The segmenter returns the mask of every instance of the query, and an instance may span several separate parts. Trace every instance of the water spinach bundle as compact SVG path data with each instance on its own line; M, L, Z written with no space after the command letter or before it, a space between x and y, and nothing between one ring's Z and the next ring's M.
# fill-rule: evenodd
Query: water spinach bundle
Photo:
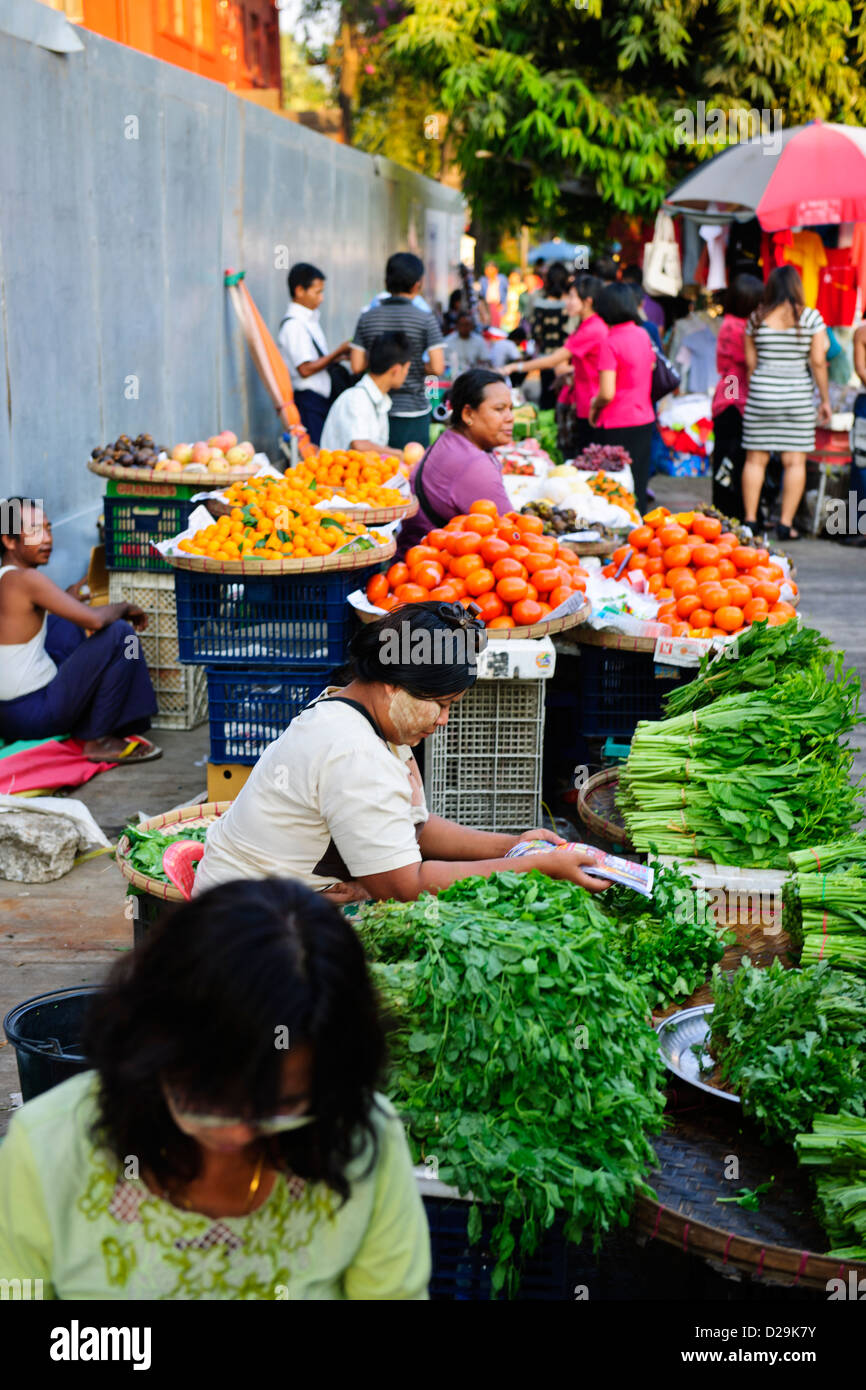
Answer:
M866 973L866 836L856 835L829 845L821 845L789 855L789 863L794 871L786 881L783 891L785 929L800 950L800 963L806 965L825 960L847 970Z

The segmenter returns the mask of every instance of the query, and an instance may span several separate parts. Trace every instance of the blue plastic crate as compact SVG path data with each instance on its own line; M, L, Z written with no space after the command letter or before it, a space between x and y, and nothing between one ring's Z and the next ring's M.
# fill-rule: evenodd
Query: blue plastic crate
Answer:
M104 523L105 563L108 570L170 573L173 567L151 548L151 542L156 543L171 538L186 528L188 518L196 503L180 498L167 498L118 497L106 495L104 499Z
M581 733L586 737L630 741L638 721L663 718L662 703L666 695L696 674L696 668L658 667L651 652L635 652L583 644L580 649L579 723Z
M294 717L330 684L334 683L332 671L289 671L282 669L248 671L223 667L207 668L207 684L210 727L210 762L219 764L234 763L253 765L269 744L281 735Z
M176 590L179 661L210 665L274 666L283 662L287 667L330 669L345 662L355 614L345 600L354 589L363 589L376 567L322 574L261 576L219 575L176 569Z

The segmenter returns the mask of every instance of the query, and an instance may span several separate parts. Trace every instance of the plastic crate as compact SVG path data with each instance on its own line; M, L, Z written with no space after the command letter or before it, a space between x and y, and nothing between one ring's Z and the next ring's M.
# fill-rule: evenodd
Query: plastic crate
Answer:
M171 538L186 528L187 520L195 504L186 499L157 497L152 499L125 497L113 497L106 495L104 499L104 518L106 565L109 570L171 573L172 567L157 553L151 549L151 541L157 542Z
M693 679L696 669L657 665L651 652L624 651L612 648L581 645L580 652L579 720L581 733L586 737L630 741L638 721L661 719L663 697L679 685Z
M490 680L479 680L460 701L451 706L448 725L437 730L426 746L425 795L430 812L474 828L515 833L540 823L545 680Z
M294 717L332 682L332 672L299 672L282 669L249 671L218 667L207 669L207 688L210 722L210 763L215 764L254 764L268 745L281 735Z
M289 667L329 669L344 663L355 618L346 598L355 588L363 589L374 567L322 574L243 577L181 570L175 571L180 660L184 662L255 667L284 663Z
M205 672L202 668L182 665L179 661L177 627L173 574L130 573L115 571L109 575L108 602L134 602L148 614L148 626L138 637L157 698L158 712L152 721L154 729L192 729L207 718L207 693Z

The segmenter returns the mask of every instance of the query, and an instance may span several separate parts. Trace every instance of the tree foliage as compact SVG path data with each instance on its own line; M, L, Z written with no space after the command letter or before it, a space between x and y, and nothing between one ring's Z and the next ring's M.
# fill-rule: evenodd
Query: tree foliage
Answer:
M467 197L487 224L511 228L531 212L547 221L586 212L580 194L590 188L607 206L627 212L653 212L669 189L698 160L716 153L719 144L684 140L678 113L698 106L779 111L786 126L815 118L866 123L866 95L861 70L866 44L866 7L841 0L544 0L419 0L385 31L392 83L401 72L438 96L437 108L446 110ZM495 158L477 158L478 151L491 151Z

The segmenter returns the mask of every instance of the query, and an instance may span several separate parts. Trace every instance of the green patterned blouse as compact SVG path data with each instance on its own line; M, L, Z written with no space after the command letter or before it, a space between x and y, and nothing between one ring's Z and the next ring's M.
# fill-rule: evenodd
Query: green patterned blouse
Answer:
M363 1155L349 1168L350 1195L345 1204L323 1184L278 1176L266 1202L246 1216L218 1218L181 1210L152 1193L142 1179L125 1175L136 1167L95 1148L88 1134L96 1112L97 1077L93 1071L78 1075L25 1105L14 1117L0 1152L0 1279L42 1280L43 1297L66 1299L215 1299L294 1300L301 1299L416 1300L426 1298L430 1269L429 1233L403 1129L391 1104L382 1096L374 1119L380 1139L376 1166L366 1177L352 1178L365 1167Z

